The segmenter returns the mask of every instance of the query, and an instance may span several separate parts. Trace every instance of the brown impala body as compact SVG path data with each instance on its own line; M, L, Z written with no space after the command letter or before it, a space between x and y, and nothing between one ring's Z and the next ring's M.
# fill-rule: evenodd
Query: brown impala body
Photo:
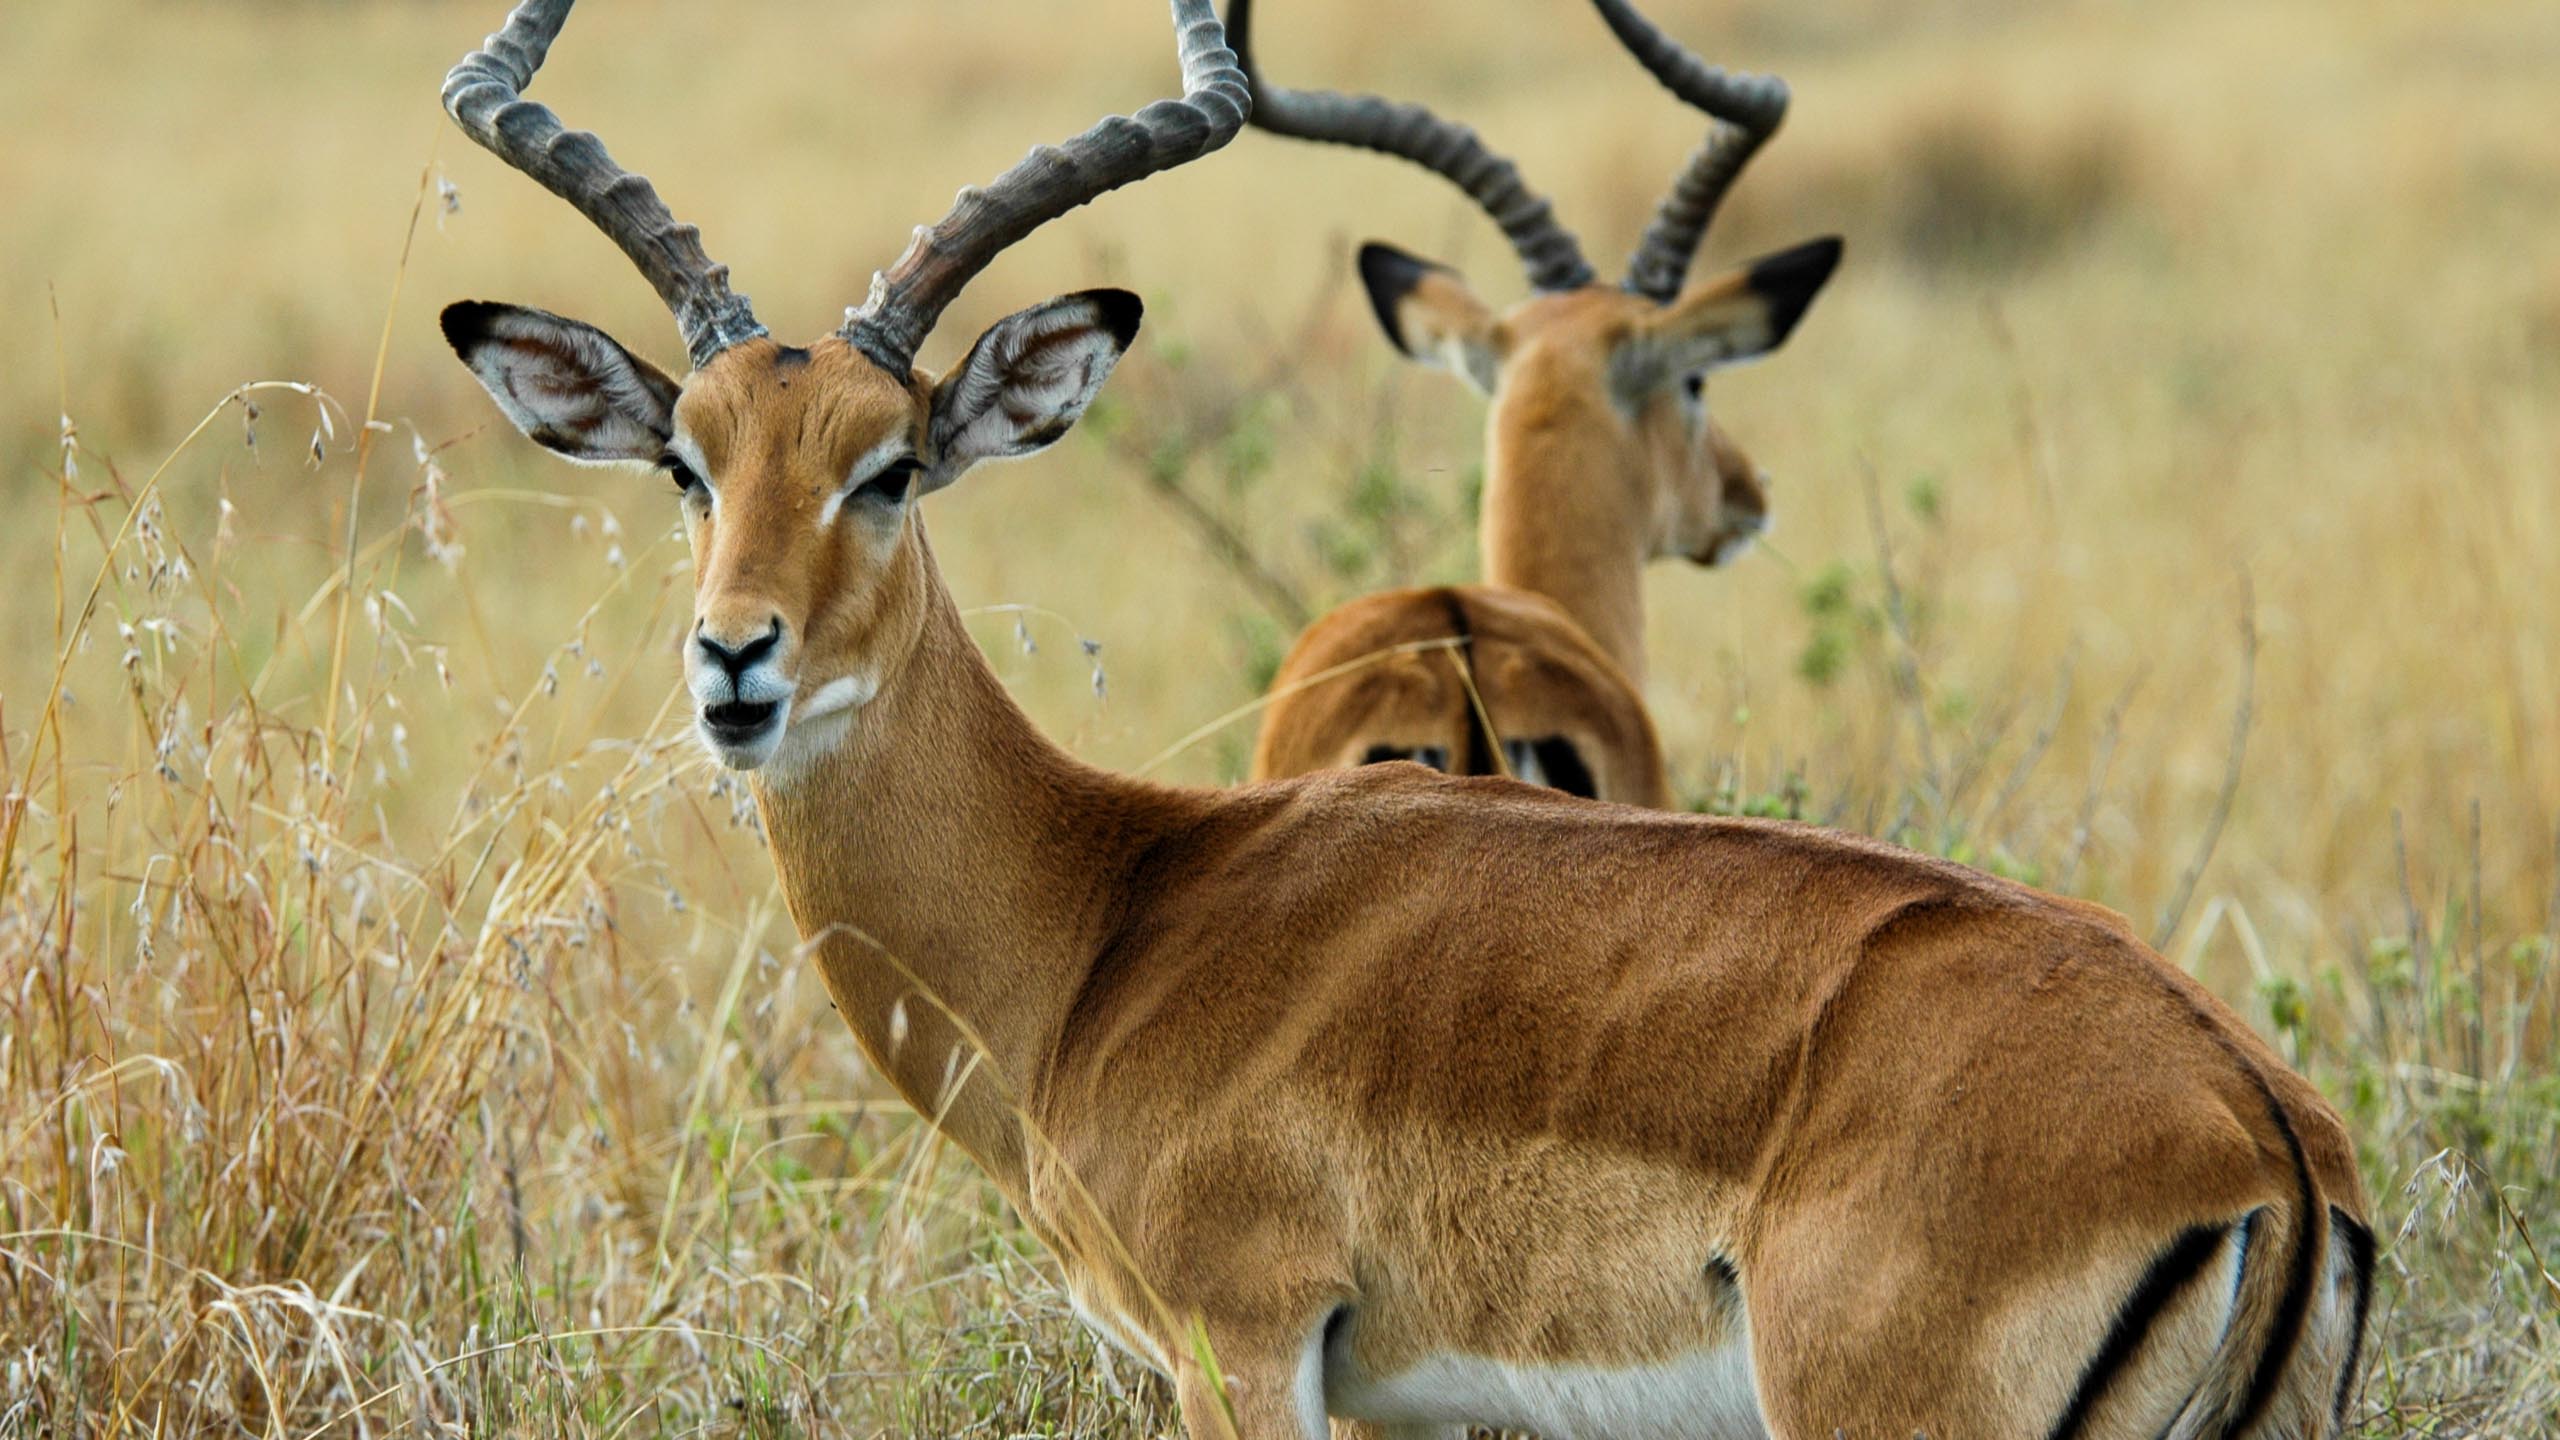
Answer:
M2353 1378L2371 1257L2345 1138L2333 1114L2217 1002L2098 912L1875 843L1808 828L1667 816L1398 764L1213 793L1171 789L1092 770L1050 745L1013 704L966 633L928 545L917 499L983 459L1037 449L1073 423L1137 329L1134 296L1076 294L1002 321L938 379L910 362L940 305L1013 237L1108 188L1205 154L1235 132L1247 100L1204 0L1175 0L1188 95L1034 156L921 237L847 329L802 350L775 344L645 184L518 97L568 6L532 0L448 84L448 104L474 135L596 216L670 298L696 362L679 383L577 321L477 302L448 309L445 330L474 373L532 438L574 459L672 470L697 564L697 603L684 660L706 745L753 778L792 913L869 1058L994 1178L1057 1256L1079 1307L1107 1337L1174 1376L1192 1434L1318 1440L1334 1415L1363 1437L1448 1436L1475 1422L1570 1437L2325 1437Z
M1705 411L1705 374L1765 354L1782 342L1833 271L1840 245L1825 239L1682 289L1695 252L1724 192L1783 117L1788 95L1777 80L1727 75L1695 60L1621 0L1596 0L1620 40L1667 88L1715 118L1709 136L1664 202L1620 286L1602 284L1548 204L1472 134L1417 107L1369 97L1283 90L1256 79L1255 125L1281 135L1399 155L1456 182L1507 231L1537 294L1497 315L1452 272L1377 243L1362 250L1361 273L1386 334L1406 356L1453 371L1490 397L1480 585L1394 591L1366 597L1323 616L1300 637L1277 676L1255 756L1256 779L1400 758L1465 775L1509 774L1587 796L1666 808L1671 802L1659 741L1644 705L1642 568L1651 560L1678 557L1713 566L1739 556L1770 522L1765 476ZM1250 75L1252 0L1232 0L1229 33Z

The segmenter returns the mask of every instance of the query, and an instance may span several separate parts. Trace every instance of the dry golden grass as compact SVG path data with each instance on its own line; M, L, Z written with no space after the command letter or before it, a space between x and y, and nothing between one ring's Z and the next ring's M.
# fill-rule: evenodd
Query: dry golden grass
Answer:
M0 1435L525 1433L1118 1434L1168 1430L1162 1398L1083 1339L991 1194L876 1093L794 949L742 799L697 764L669 705L686 584L659 485L545 464L499 425L433 335L434 308L470 294L577 312L670 359L666 320L605 241L450 132L433 102L443 67L497 19L498 4L100 4L12 11L0 90L0 447L16 522L0 533L0 760L11 849L0 891ZM1718 412L1780 478L1778 554L1653 578L1654 702L1690 794L1722 808L1803 809L2122 907L2290 1049L2353 1117L2391 1240L2365 1434L2547 1434L2560 1401L2560 1177L2560 598L2560 126L2560 11L2532 0L2019 5L2008 0L1661 2L1666 24L1796 83L1797 108L1711 247L1730 259L1826 229L1849 236L1849 268L1781 357L1716 382ZM1320 607L1377 582L1467 574L1478 403L1392 361L1343 275L1348 245L1373 233L1462 264L1490 295L1517 293L1499 237L1434 183L1394 165L1248 136L1225 156L1084 211L1005 259L958 308L929 363L1001 312L1077 285L1131 283L1150 299L1150 329L1085 439L932 501L939 555L985 640L1040 721L1090 759L1134 768L1253 695L1284 635L1274 592ZM1159 6L1005 0L715 7L623 1L582 15L538 93L659 180L781 329L816 333L956 186L1165 82ZM1568 0L1405 0L1389 47L1352 0L1292 0L1267 19L1274 74L1419 95L1479 125L1555 193L1597 254L1619 255L1698 130ZM1153 491L1171 483L1249 541L1268 579L1254 586ZM1243 726L1174 754L1166 772L1214 784L1240 765ZM337 399L236 386L268 375L322 386Z

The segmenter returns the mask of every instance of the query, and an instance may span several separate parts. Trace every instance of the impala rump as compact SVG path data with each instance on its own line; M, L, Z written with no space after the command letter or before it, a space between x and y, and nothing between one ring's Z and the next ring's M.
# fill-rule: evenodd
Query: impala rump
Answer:
M1458 776L1510 776L1577 796L1661 807L1670 802L1656 732L1635 686L1558 605L1530 592L1468 585L1384 592L1347 603L1301 637L1279 670L1255 760L1256 774L1279 776L1401 759Z

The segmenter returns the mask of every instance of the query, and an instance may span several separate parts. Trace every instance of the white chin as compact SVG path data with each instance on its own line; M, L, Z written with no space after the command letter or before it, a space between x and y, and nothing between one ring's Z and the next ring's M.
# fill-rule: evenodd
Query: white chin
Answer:
M743 743L721 738L704 726L697 724L697 735L714 759L729 770L752 771L765 765L780 747L785 731L785 725L778 723L768 727L766 731L755 739Z

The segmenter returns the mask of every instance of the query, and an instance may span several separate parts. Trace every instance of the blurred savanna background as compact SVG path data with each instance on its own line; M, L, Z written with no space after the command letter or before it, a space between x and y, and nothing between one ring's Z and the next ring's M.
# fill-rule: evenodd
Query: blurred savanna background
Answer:
M872 1083L793 941L744 795L699 760L673 697L689 584L666 483L551 462L503 425L434 332L449 299L508 299L591 318L665 364L681 358L665 313L607 240L449 128L435 101L443 70L502 17L500 0L23 0L0 47L0 789L0 1435L1079 1435L1171 1433L1165 1397L1076 1328L1041 1256L972 1172ZM1655 18L1716 61L1786 75L1796 106L1710 236L1705 271L1820 232L1847 236L1847 265L1783 352L1712 382L1710 406L1775 477L1775 541L1728 569L1651 576L1650 694L1688 804L1842 823L2117 906L2321 1081L2360 1136L2387 1247L2362 1436L2560 1434L2560 857L2560 9L2539 0L1653 0ZM946 364L987 321L1063 290L1121 283L1149 301L1146 335L1070 441L928 502L939 558L1003 675L1048 731L1093 762L1215 785L1241 775L1262 685L1304 619L1367 588L1473 575L1482 402L1389 351L1348 268L1370 236L1458 264L1497 303L1523 287L1499 233L1442 183L1391 161L1246 135L1222 155L1082 210L1008 254L955 308L923 359ZM1172 83L1161 0L589 0L532 91L653 178L780 332L819 335L956 188ZM1605 264L1626 253L1702 124L1641 75L1579 0L1266 0L1261 50L1274 78L1423 99L1513 154Z

